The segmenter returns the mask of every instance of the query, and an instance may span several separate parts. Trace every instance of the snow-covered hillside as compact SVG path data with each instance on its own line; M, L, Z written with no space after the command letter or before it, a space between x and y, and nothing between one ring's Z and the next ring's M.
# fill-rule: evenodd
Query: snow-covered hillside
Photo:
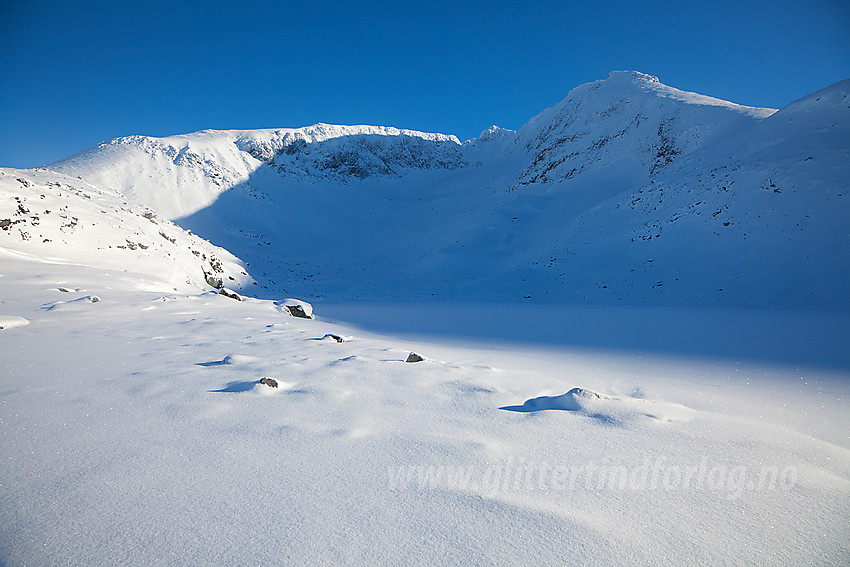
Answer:
M186 231L147 208L129 204L120 193L97 188L82 180L43 170L19 170L3 168L0 172L0 255L5 263L14 259L32 262L79 266L112 271L124 282L115 286L143 290L176 291L197 291L214 287L248 288L252 281L239 260L228 252Z
M634 72L612 72L607 79L574 88L566 99L530 120L519 132L490 127L479 138L461 144L454 137L377 127L319 125L295 130L209 131L160 139L138 137L115 139L50 167L122 193L133 203L146 205L250 262L263 294L292 293L321 299L472 298L477 300L783 307L850 308L850 255L847 238L850 120L846 99L848 82L838 83L779 112L742 106L665 86L654 77Z

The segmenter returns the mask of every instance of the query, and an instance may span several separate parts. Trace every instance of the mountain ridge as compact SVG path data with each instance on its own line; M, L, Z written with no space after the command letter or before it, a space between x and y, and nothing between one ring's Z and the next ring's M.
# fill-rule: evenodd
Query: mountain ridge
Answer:
M133 203L144 204L250 262L261 293L289 291L316 298L472 298L489 300L741 306L850 307L847 236L841 217L850 212L845 198L850 120L845 102L848 81L838 83L777 111L743 106L663 85L655 76L617 70L603 80L576 87L562 101L538 114L517 132L491 127L473 140L383 127L316 125L300 129L206 131L160 139L142 137L107 143L50 166L94 184L115 189Z

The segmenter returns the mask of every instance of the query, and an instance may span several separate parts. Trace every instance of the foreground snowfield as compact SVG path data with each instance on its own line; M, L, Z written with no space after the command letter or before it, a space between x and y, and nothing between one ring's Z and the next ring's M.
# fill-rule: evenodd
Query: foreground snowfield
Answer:
M4 258L0 319L25 318L30 324L0 329L0 456L0 563L9 565L530 564L847 564L850 505L850 417L845 409L850 390L846 346L850 324L845 316L783 313L720 312L728 332L744 324L761 360L736 355L715 327L680 329L677 352L664 354L623 339L612 344L574 345L567 338L576 315L544 324L557 335L545 345L521 342L532 324L519 320L520 309L492 305L486 333L470 333L464 310L486 311L483 306L371 306L357 314L328 305L329 312L364 322L360 327L328 320L317 305L317 320L294 318L271 301L229 299L217 294L167 294L134 290L126 273ZM678 315L598 310L597 321L621 325L612 336L672 334L663 328ZM773 365L759 333L776 337L793 330L795 317L808 326L808 342ZM366 331L368 324L385 329L418 311L421 321L410 320L415 337ZM569 409L531 412L500 410L542 396L552 396L526 405ZM574 387L588 388L604 397L558 397ZM412 350L427 359L415 364L403 362ZM264 376L277 380L278 389L257 383ZM700 322L700 316L682 310L680 318ZM706 309L705 321L719 313Z

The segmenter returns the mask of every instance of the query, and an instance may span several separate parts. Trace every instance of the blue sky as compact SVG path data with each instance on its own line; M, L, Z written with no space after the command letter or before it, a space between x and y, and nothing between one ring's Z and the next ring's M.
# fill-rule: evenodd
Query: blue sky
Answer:
M560 101L574 86L605 77L613 69L635 69L658 76L665 84L749 105L779 107L850 75L850 2L839 0L748 2L625 1L549 2L376 1L174 2L0 0L0 166L27 167L42 165L115 137L136 134L162 136L205 129L296 127L318 122L386 125L456 134L461 140L473 137L491 124L517 129L541 110Z

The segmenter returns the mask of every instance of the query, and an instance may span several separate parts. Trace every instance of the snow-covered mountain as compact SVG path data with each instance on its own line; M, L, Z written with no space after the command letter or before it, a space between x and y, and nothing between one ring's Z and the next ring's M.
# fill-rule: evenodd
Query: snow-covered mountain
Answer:
M381 127L317 125L298 129L202 132L159 139L139 136L116 139L49 166L54 170L121 193L133 204L149 207L248 261L262 289L271 295L287 292L328 299L464 297L485 300L538 300L580 303L684 304L742 306L850 307L850 253L847 238L850 120L846 99L849 81L841 82L778 111L746 107L662 85L655 76L617 71L600 81L574 88L563 101L537 115L518 132L490 127L479 138L462 143L454 137Z
M317 124L306 128L239 131L206 131L157 139L145 136L131 136L112 140L50 165L50 169L74 176L80 176L100 186L111 187L123 193L132 201L149 205L171 219L187 216L211 204L221 193L238 185L251 194L250 177L262 166L266 166L285 179L302 180L330 180L340 183L376 176L398 176L410 169L455 169L465 165L457 137L375 126L345 126Z
M586 171L624 161L649 174L656 174L679 157L718 140L727 139L761 119L771 115L776 110L746 107L706 96L683 91L661 84L657 77L631 71L613 71L606 79L583 85L572 90L566 99L536 116L521 129L518 141L532 157L531 162L518 177L515 187L537 183L551 183L570 179Z

